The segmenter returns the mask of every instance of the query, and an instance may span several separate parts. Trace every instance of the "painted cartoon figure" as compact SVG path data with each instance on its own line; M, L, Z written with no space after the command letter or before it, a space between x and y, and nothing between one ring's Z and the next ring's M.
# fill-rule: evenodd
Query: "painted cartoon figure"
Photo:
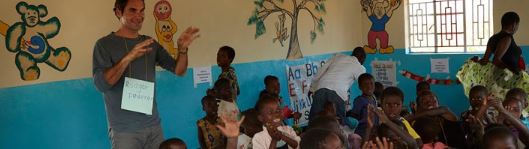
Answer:
M376 53L377 47L376 39L378 39L380 43L380 47L379 52L382 54L388 54L393 53L395 47L388 45L389 40L389 36L385 29L388 22L392 16L394 11L400 6L402 0L361 0L362 6L372 24L369 32L368 33L368 45L364 46L364 50L368 53L372 54Z
M48 13L47 7L43 5L29 5L25 2L19 2L16 6L17 11L21 16L22 22L16 22L7 29L6 38L6 48L11 52L17 53L15 58L15 62L20 72L20 77L24 80L35 80L39 78L40 74L40 68L36 65L43 62L55 69L59 71L64 71L67 67L71 58L71 53L69 49L65 47L55 49L48 44L48 39L55 37L59 33L61 24L57 17L53 17L46 21L42 20Z
M168 52L171 56L175 57L177 51L174 47L173 36L177 31L177 26L173 20L171 18L172 8L170 4L167 0L159 0L155 5L155 7L153 13L156 20L155 26L155 30L157 37L158 41Z

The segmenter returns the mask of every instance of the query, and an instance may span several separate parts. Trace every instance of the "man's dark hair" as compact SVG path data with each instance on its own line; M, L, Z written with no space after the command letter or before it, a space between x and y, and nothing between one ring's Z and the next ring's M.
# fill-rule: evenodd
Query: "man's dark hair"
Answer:
M352 56L356 56L354 57L361 56L365 56L366 54L363 48L361 47L356 47L353 51L351 55Z
M113 10L117 17L117 10L118 10L123 13L125 8L129 1L130 0L116 0L114 6ZM144 3L144 0L141 1Z

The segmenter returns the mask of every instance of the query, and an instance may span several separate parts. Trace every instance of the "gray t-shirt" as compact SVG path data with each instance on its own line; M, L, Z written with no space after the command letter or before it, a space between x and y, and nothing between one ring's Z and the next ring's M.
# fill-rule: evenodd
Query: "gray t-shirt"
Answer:
M119 81L113 86L108 84L104 79L104 70L110 68L119 62L127 53L133 49L135 45L152 37L141 35L134 39L116 36L114 33L110 33L110 34L98 40L95 45L93 55L93 77L96 88L104 94L104 99L108 123L110 128L116 131L126 132L130 132L160 124L160 120L157 108L156 97L156 88L155 93L152 115L147 115L145 114L121 109L121 101L125 76L151 82L155 82L155 65L157 64L163 68L171 72L174 72L176 62L159 43L155 42L149 46L153 49L153 50L145 55L136 59L130 63L128 67L124 72Z

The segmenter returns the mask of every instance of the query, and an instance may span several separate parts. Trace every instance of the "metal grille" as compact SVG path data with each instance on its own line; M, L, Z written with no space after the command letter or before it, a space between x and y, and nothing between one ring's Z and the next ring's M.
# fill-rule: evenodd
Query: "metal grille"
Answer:
M485 50L488 38L492 35L492 0L410 0L408 6L408 44L411 53L453 53L482 52Z

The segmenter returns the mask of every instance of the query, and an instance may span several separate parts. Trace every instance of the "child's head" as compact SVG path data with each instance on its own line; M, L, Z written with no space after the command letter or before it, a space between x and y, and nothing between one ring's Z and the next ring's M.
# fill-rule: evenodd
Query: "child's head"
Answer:
M360 75L358 79L359 87L363 94L366 95L373 95L375 87L375 81L373 76L372 75L368 73L363 73L365 74Z
M518 118L522 116L523 107L523 103L519 99L513 98L506 98L503 102L503 106L506 107L507 111L513 115L514 116Z
M242 131L245 134L253 138L254 135L259 132L262 131L262 124L258 119L258 112L256 109L252 108L241 113L245 116L245 119L241 125Z
M512 29L512 30L514 34L517 30L520 20L520 19L519 15L515 12L510 11L512 12L508 12L503 15L501 20L502 28L503 29Z
M506 95L505 99L512 99L519 100L522 104L522 109L523 109L527 108L528 104L527 98L528 96L526 92L523 89L519 88L514 88L510 90L509 90Z
M473 110L478 110L481 106L484 100L487 100L488 92L487 88L481 85L477 85L477 86L472 87L469 93L469 101L471 106Z
M420 81L422 82L417 83L416 88L416 94L418 95L423 91L429 91L430 89L430 85L429 83L425 81Z
M169 139L168 139L164 141L160 144L159 149L187 149L186 145L184 141L178 138L171 138Z
M439 107L439 105L438 100L436 95L432 92L428 90L424 91L422 91L417 97L416 101L417 105L417 109L419 112L434 109Z
M383 91L384 89L384 88L383 84L379 82L375 82L375 86L374 93L375 97L377 97L377 99L380 99Z
M221 78L215 82L214 86L215 94L216 98L221 99L230 99L232 95L232 88L230 86L230 82L229 80L224 78Z
M326 116L318 116L313 119L314 120L309 121L308 128L311 129L319 128L322 129L327 129L333 131L337 133L341 133L341 129L340 124L336 116L330 116L324 115Z
M227 46L223 46L218 50L217 57L217 64L221 67L229 67L233 61L235 56L235 50L231 47Z
M271 95L265 94L258 101L256 105L256 109L259 113L258 117L259 121L263 123L264 124L276 124L281 123L282 117L281 109L280 109L277 97Z
M433 143L433 142L438 140L438 134L442 132L442 130L440 126L440 122L434 118L428 117L424 117L416 120L413 126L414 129L418 134L421 138L424 143Z
M361 47L356 47L353 51L351 56L352 56L356 57L361 65L363 65L365 61L366 57L366 54L363 48Z
M345 147L342 139L336 134L332 131L326 129L322 129L316 128L318 129L311 129L301 135L301 140L299 144L299 148L304 149L341 149Z
M400 117L400 114L402 110L402 106L404 98L404 94L403 93L399 88L395 87L389 87L385 89L384 88L381 99L382 103L382 107L387 116L391 119L394 119Z
M215 98L211 96L204 96L201 101L202 103L202 107L203 111L205 111L207 115L217 115L217 108L218 110L217 102Z
M264 81L266 90L271 93L275 94L279 94L280 90L280 86L279 81L277 77L272 75L269 75L265 77Z
M507 127L503 125L496 124L492 124L488 126L487 126L485 130L485 133L483 137L483 145L485 149L515 149L517 145L517 140L510 129Z

